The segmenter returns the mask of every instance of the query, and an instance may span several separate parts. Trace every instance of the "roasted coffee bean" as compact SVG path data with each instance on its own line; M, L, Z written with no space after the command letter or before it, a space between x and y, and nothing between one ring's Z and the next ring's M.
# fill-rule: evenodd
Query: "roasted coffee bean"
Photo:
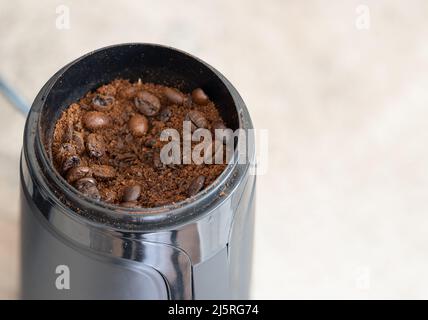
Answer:
M91 173L91 171L89 167L83 166L77 166L79 167L74 167L69 170L66 176L66 180L70 183L72 183L80 179L85 177Z
M58 151L58 155L61 157L65 155L72 154L76 153L75 147L70 143L62 143Z
M140 198L141 190L141 186L137 184L135 185L126 187L123 192L122 202L129 202L138 200L139 196Z
M86 186L80 190L79 191L83 193L86 196L92 198L96 200L101 200L101 198L98 188L94 186Z
M101 111L105 111L110 110L113 105L115 101L114 97L110 96L102 95L98 94L94 96L92 100L92 104L95 110Z
M72 168L80 165L81 160L79 156L75 155L70 155L66 157L65 157L62 163L62 170L64 173L71 169Z
M144 115L136 114L130 118L130 119L128 123L128 127L133 136L140 137L144 135L145 135L148 130L149 126L148 120Z
M116 171L112 166L106 165L95 165L95 164L90 167L95 178L104 179L106 180L114 178L116 175Z
M212 123L212 127L215 131L217 129L221 129L223 130L227 129L227 128L223 122L221 121L216 121Z
M186 116L186 120L190 120L197 128L207 128L208 126L208 122L204 116L201 112L194 110L191 111L190 110Z
M97 185L97 181L94 178L90 177L85 177L80 179L75 182L75 185L77 189L81 188L84 185L89 184L95 186Z
M160 111L159 118L160 121L165 122L169 121L172 115L172 111L170 107L165 107Z
M72 135L72 141L74 142L76 153L81 154L85 151L84 137L83 133L76 131L74 131Z
M160 110L161 106L160 100L154 95L146 91L143 91L138 93L134 100L134 103L139 112L146 116L153 116L157 114Z
M107 127L111 124L111 120L110 117L101 112L97 111L91 111L86 113L83 117L83 123L86 128L90 130L95 130Z
M192 95L192 100L197 104L201 105L205 105L209 102L209 98L201 88L196 88L198 89L193 90Z
M203 175L199 176L193 180L188 189L188 194L189 196L193 196L197 194L203 187L205 182L205 176L201 176Z
M133 153L126 153L122 154L118 154L115 159L119 161L128 162L132 162L132 161L137 159L137 156Z
M76 189L86 196L92 198L96 200L100 200L101 198L98 188L96 186L96 181L92 178L83 178L79 180L75 183L75 185Z
M93 133L92 133L88 135L87 140L86 146L88 151L88 154L92 157L97 158L102 157L105 153L106 149L103 137L100 135Z
M74 129L73 123L71 121L65 126L62 138L62 140L64 143L68 143L71 142Z
M131 201L127 202L124 202L120 203L121 208L122 207L129 208L134 208L138 207L138 205L137 201Z
M164 90L164 94L167 99L172 103L178 105L182 105L184 101L184 95L173 88L165 87Z
M193 133L196 129L197 131L197 126L191 121L190 120L188 116L186 114L185 121L189 121L191 125L190 126L191 132Z
M76 154L76 150L74 146L70 143L63 143L63 145L62 143L55 154L54 152L54 155L56 159L59 163L62 163L65 159L71 155L75 155Z

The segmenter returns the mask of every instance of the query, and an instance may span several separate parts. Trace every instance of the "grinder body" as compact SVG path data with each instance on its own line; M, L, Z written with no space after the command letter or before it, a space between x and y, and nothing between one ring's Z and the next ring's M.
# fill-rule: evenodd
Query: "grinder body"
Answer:
M24 186L21 192L21 222L22 286L21 291L23 299L247 299L249 295L254 219L254 176L249 176L240 198L231 197L220 206L209 212L201 219L174 229L150 233L117 233L74 221L55 208L50 208L48 217L42 212ZM30 176L22 177L24 183Z

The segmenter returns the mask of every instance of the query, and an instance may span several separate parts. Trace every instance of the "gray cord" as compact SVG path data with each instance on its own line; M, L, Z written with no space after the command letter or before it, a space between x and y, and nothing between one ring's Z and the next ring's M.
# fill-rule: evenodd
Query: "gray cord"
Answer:
M30 108L30 107L20 95L3 79L0 76L0 93L2 93L9 102L17 109L25 115L29 112Z

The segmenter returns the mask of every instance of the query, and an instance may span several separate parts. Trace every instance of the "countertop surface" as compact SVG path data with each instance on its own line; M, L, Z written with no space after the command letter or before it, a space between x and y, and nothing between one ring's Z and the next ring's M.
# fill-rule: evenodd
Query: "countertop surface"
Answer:
M358 1L290 1L270 0L261 2L237 1L168 1L93 1L86 3L52 0L41 2L0 0L0 75L20 91L27 101L31 101L48 78L63 65L85 53L106 45L125 42L151 42L171 45L196 55L220 70L238 89L248 106L256 127L269 131L267 172L258 177L256 230L252 298L428 298L428 201L428 138L428 84L427 1L415 0L410 4L396 0L366 1L366 8ZM18 293L19 223L19 159L25 118L0 96L0 200L2 204L0 215L0 298L16 298ZM66 5L70 14L70 29L57 29L58 5Z

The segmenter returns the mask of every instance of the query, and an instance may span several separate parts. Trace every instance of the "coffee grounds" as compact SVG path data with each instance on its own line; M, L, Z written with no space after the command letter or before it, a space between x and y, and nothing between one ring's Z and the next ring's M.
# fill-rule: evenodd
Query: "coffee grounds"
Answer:
M55 126L52 145L53 162L56 169L72 186L85 195L97 200L126 207L155 207L175 203L195 195L213 182L225 170L226 164L193 164L166 165L160 161L160 150L167 142L159 140L162 129L171 128L178 130L182 142L183 136L183 120L191 121L192 131L202 127L210 130L226 128L215 105L208 97L202 89L198 88L188 95L174 88L139 81L135 83L120 78L89 93L77 102L72 104L62 113Z

